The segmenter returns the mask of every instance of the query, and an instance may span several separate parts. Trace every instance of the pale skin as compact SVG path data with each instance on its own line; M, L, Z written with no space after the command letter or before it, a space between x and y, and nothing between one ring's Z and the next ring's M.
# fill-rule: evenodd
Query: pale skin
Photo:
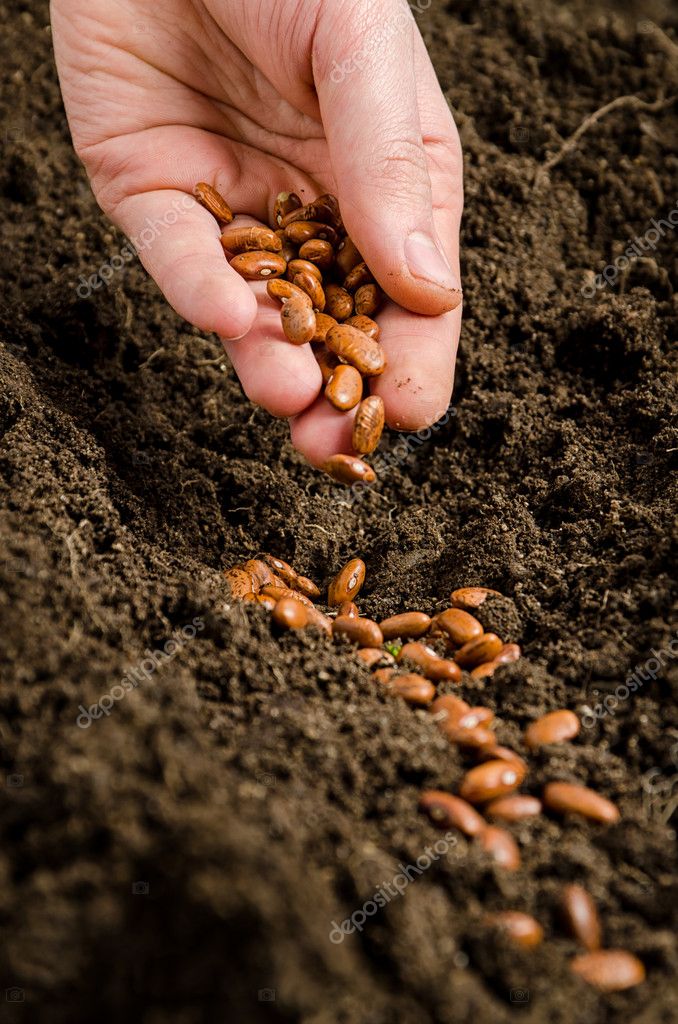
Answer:
M412 14L401 0L147 0L52 0L51 13L56 61L73 140L101 208L130 237L140 236L147 218L160 221L177 198L183 202L181 214L139 256L173 308L192 325L219 335L249 399L290 422L292 442L314 466L336 452L350 452L352 413L338 413L323 399L321 375L310 346L292 347L281 334L279 305L267 296L264 284L244 282L225 261L216 221L196 202L186 200L198 180L213 184L240 214L233 224L270 223L277 193L294 189L307 201L326 191L338 195L346 228L390 300L378 316L388 367L370 386L384 400L388 425L398 430L416 430L434 423L450 405L461 318L458 235L463 202L462 159L456 128Z

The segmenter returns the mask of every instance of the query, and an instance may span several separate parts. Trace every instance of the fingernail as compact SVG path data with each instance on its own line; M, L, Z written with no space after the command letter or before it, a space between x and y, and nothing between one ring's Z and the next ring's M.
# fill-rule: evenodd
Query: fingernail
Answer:
M405 253L409 269L413 276L427 280L447 290L461 291L461 286L440 246L432 236L419 231L416 231L409 235L405 245Z

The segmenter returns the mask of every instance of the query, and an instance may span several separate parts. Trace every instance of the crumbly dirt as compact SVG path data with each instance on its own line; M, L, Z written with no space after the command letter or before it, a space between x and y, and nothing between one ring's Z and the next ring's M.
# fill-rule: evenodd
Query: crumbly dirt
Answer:
M678 247L673 229L612 285L585 299L580 289L677 204L677 108L616 110L591 128L545 179L537 172L590 113L621 94L652 101L678 92L676 8L656 4L542 3L532 0L420 4L418 19L462 133L467 169L463 250L466 314L453 414L352 505L291 448L285 426L247 403L215 340L180 322L136 263L87 300L76 296L77 282L116 252L123 240L99 213L70 145L51 54L45 3L2 4L2 99L0 370L2 833L0 847L1 1021L64 1022L382 1024L664 1022L676 1021L675 836L669 816L678 787L677 671L667 646L675 635L676 361ZM458 835L425 872L341 944L329 932L441 837L416 810L422 787L456 787L467 763L426 717L380 692L365 669L317 634L276 638L262 609L228 605L221 570L261 550L274 551L320 582L356 553L367 560L366 613L442 609L452 587L484 583L507 596L486 609L489 623L523 645L525 658L484 683L464 678L461 694L496 709L501 741L519 746L523 726L545 710L568 706L582 714L608 696L611 710L573 741L532 756L526 792L554 778L585 781L618 803L624 820L609 828L544 816L511 828L522 848L523 869L503 873ZM627 992L602 997L573 978L567 965L576 948L557 920L558 891L575 878L591 890L602 915L605 944L632 949L647 964L647 983ZM547 940L535 951L519 951L485 928L482 914L501 908L525 909L543 922ZM76 726L79 705L90 706L179 631L174 653L86 729ZM645 680L624 700L613 693L639 665Z

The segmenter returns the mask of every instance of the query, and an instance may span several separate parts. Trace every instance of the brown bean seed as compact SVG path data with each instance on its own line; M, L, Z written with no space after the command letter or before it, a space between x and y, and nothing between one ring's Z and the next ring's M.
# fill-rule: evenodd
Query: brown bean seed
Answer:
M518 847L512 836L505 830L496 826L488 826L477 836L477 841L484 851L488 853L499 866L507 870L516 870L520 867L521 859Z
M366 567L364 561L359 558L353 558L347 562L331 581L328 588L328 605L332 607L340 605L344 602L355 598L363 586L366 573ZM367 644L363 646L379 646L382 641L377 644Z
M310 240L319 239L330 243L333 248L338 242L338 236L336 231L329 225L314 221L298 221L289 225L284 229L286 238L295 245L301 246L306 242Z
M486 750L492 748L496 742L496 738L491 730L481 725L475 727L463 728L454 723L442 722L441 729L449 742L469 750Z
M339 364L325 386L325 396L332 406L340 410L347 411L355 407L360 402L363 391L363 379L355 367L345 364Z
M616 949L608 949L579 955L572 960L570 965L572 970L591 986L603 992L612 992L624 990L642 983L646 975L643 962L626 950Z
M359 611L357 605L353 602L349 600L341 602L338 608L337 615L342 616L359 617Z
M287 266L287 276L288 280L293 281L296 276L301 273L309 273L317 278L322 285L322 271L316 265L305 259L296 258L290 261Z
M282 192L277 195L274 207L274 223L279 227L281 226L284 218L294 210L301 208L302 204L300 197L295 193Z
M260 585L253 579L252 575L241 567L235 566L225 572L226 580L230 587L231 595L233 600L242 600L248 593L254 593Z
M382 621L380 625L385 640L390 640L398 638L416 638L422 636L428 631L431 620L429 616L422 612L412 611L394 615Z
M494 660L497 665L513 663L519 660L522 654L520 646L514 643L504 644L501 650Z
M489 915L485 919L489 925L499 928L515 943L525 948L532 948L543 942L544 934L543 928L535 918L528 914L517 911L504 911Z
M300 345L310 342L315 332L316 324L316 317L313 309L298 299L290 299L284 304L281 314L281 320L284 333L288 341L295 345Z
M365 284L356 291L354 297L354 305L356 314L371 317L378 311L382 304L383 298L383 294L380 288L375 284Z
M475 587L465 587L453 591L450 597L450 602L453 607L457 607L472 612L480 607L489 596L500 596L498 592L487 588Z
M542 803L536 798L528 795L518 794L514 794L493 800L485 807L485 812L488 816L511 822L538 815L542 812Z
M323 312L326 302L324 290L321 284L314 275L306 272L302 272L294 276L294 284L300 289L310 298L313 309L318 313Z
M383 350L378 343L361 332L344 324L339 324L329 330L326 339L326 345L332 351L343 361L355 366L363 376L375 376L381 374L385 368L386 362Z
M477 811L467 802L458 797L443 791L433 790L422 791L419 801L419 808L427 814L432 824L441 829L455 828L468 836L475 836L485 829L486 823Z
M374 278L365 262L360 262L351 269L344 281L344 288L350 292L354 292L362 286L374 283Z
M198 182L194 188L194 195L198 202L214 216L221 224L226 225L230 224L234 218L233 212L226 201L217 190L207 183L203 182Z
M318 239L313 239L304 243L299 250L299 257L303 260L309 261L323 270L327 270L332 264L334 260L334 251L332 245L328 242Z
M380 335L380 328L376 321L364 315L350 316L345 322L348 325L356 328L375 340L378 340Z
M312 304L310 296L297 285L284 278L277 278L267 283L267 292L270 297L277 299L283 304L292 299L306 304L310 308Z
M495 659L494 661L482 663L471 670L471 675L473 678L480 679L487 678L493 676L496 671L500 666L498 662Z
M313 605L311 607L307 608L308 616L308 625L312 627L314 626L330 636L332 632L332 620Z
M376 669L373 673L373 679L380 684L387 684L395 673L395 668L390 667Z
M314 355L319 366L324 384L327 384L335 371L339 364L338 359L334 354L329 352L324 345L322 347L314 350ZM316 314L316 322L320 317L324 314Z
M467 612L457 608L449 608L435 616L435 624L446 636L453 646L461 647L483 635L484 629L480 622Z
M347 237L338 244L336 251L336 264L338 269L344 276L348 275L355 266L362 261L362 256L351 239Z
M316 200L292 211L283 217L281 226L285 227L299 220L316 221L330 224L338 231L341 226L341 220L336 199L330 195L320 197Z
M545 806L556 813L565 814L575 813L589 819L608 824L616 824L620 818L620 813L616 805L592 790L581 785L563 782L551 782L544 787L543 800Z
M470 706L462 699L450 694L438 696L431 707L431 713L437 716L439 722L446 722L455 723L470 710Z
M273 574L266 562L260 559L250 559L243 564L242 568L251 575L257 585L257 590L273 581Z
M494 713L490 708L482 706L470 707L457 721L458 728L467 729L475 728L480 725L488 727L494 719Z
M297 576L295 586L295 588L307 597L311 599L318 598L320 595L320 590L312 580L304 576Z
M229 228L222 233L220 240L225 251L235 254L241 254L247 252L261 250L276 253L281 253L283 247L282 242L275 232L265 227L251 226L247 227Z
M502 640L493 633L484 633L463 645L454 655L455 660L461 668L470 669L480 664L492 661L502 648Z
M429 679L436 681L449 680L457 683L461 678L461 671L455 662L442 658L431 648L419 642L409 642L402 647L398 657L399 662L402 658L407 658L416 664Z
M337 454L326 460L322 465L322 470L339 483L349 485L359 482L370 484L376 480L376 475L372 467L357 457L343 454Z
M527 763L513 750L504 746L498 745L486 751L482 751L479 755L479 760L485 762L489 760L499 760L509 764L517 764L523 775L527 773Z
M395 660L390 653L377 647L366 647L358 650L358 657L370 668L372 668L380 663L384 663L385 666L395 664ZM348 616L351 618L358 618L355 616ZM337 618L342 617L338 615Z
M543 745L565 742L576 737L580 730L580 719L570 710L563 709L546 714L539 719L531 723L525 731L524 742L528 749L533 750Z
M515 790L522 782L526 773L516 762L508 763L502 760L490 760L468 771L462 781L459 792L461 797L472 803L485 803L497 797L503 796Z
M313 604L307 597L297 590L287 587L281 587L273 585L267 585L261 589L263 594L274 597L277 601L285 597L290 597L309 608L314 608Z
M263 555L263 559L280 578L286 585L293 586L296 582L298 575L296 571L290 564L276 556L267 553Z
M346 290L335 284L328 284L325 291L326 297L326 309L329 315L333 316L338 321L342 321L350 317L353 312L353 298Z
M312 341L325 343L328 331L333 327L337 325L337 320L324 313L320 312L316 314L316 331ZM338 358L334 354L326 353L330 356L334 366L338 365ZM324 351L328 352L325 346Z
M422 707L429 705L435 696L435 688L430 681L419 675L411 673L391 677L385 685L391 693L400 697L410 704Z
M279 625L286 629L297 629L302 628L308 624L308 613L303 604L291 597L282 597L277 603L273 611L272 616L273 620Z
M383 637L377 623L367 618L356 618L347 616L335 618L333 622L333 637L344 637L362 647L379 647L383 641Z
M565 887L562 896L562 908L564 920L568 931L576 941L582 945L589 951L594 951L600 948L601 942L601 925L593 899L590 895L580 884L570 884Z
M360 455L369 454L377 448L383 432L385 420L385 409L383 399L378 396L371 395L360 402L353 424L352 433L352 446Z
M278 255L263 251L252 251L235 256L230 262L230 266L241 276L247 280L257 280L280 277L284 274L287 268L286 262Z
M274 609L277 603L275 599L268 595L264 594L256 594L257 601L265 607L270 611Z

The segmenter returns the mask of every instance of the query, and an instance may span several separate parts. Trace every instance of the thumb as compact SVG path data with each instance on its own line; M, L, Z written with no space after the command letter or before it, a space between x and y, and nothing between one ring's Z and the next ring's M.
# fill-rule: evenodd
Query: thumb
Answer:
M461 301L460 283L452 269L434 226L431 180L421 130L419 102L433 108L440 96L418 96L415 68L415 35L418 31L409 8L398 0L382 0L364 7L344 0L335 6L325 5L314 39L314 77L345 227L381 286L398 303L414 312L437 315L455 308ZM434 75L420 85L422 90L439 89ZM450 139L436 139L437 145L453 145L451 126Z

